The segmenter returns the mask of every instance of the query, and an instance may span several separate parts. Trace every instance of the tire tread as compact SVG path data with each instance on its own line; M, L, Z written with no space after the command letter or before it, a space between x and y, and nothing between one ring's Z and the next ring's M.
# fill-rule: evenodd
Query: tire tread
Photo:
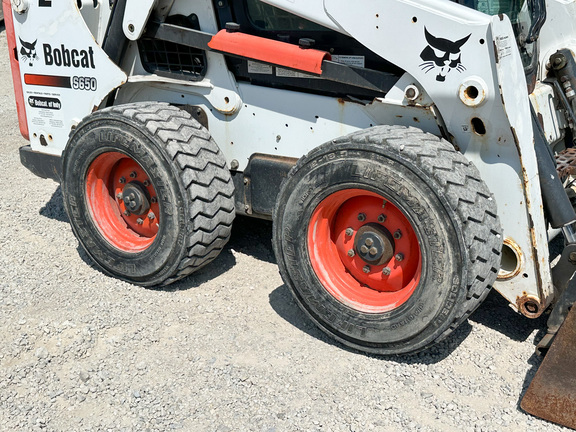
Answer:
M153 135L162 146L178 174L186 191L190 205L189 233L186 242L186 252L176 267L176 271L160 285L168 285L202 268L217 257L229 240L233 221L235 217L234 186L225 158L207 130L187 112L169 104L153 102L122 105L109 108L101 111L111 111L138 124Z
M434 178L448 199L450 206L456 213L462 224L465 244L468 249L469 266L466 298L459 308L453 321L448 328L434 343L441 341L456 329L479 306L489 293L495 280L500 265L502 238L496 203L486 184L482 181L480 173L474 164L453 148L451 144L444 140L415 128L408 128L400 126L380 126L348 136L354 142L370 142L385 145L401 157L408 160Z
M462 237L464 255L468 261L464 293L449 322L444 323L444 330L440 332L425 345L411 351L402 348L401 353L415 353L429 348L447 337L472 314L488 295L496 279L501 257L502 233L495 200L475 165L445 140L416 128L396 126L378 126L356 132L333 140L325 145L313 149L294 166L288 178L302 169L315 158L323 155L329 144L332 152L341 145L343 149L352 144L356 149L365 146L367 150L373 150L375 146L387 149L386 153L410 166L416 173L420 170L423 175L437 185L438 195L447 201L448 206L452 211ZM389 349L379 351L365 347L368 352L392 354ZM280 249L280 241L275 239L274 243L277 256ZM275 212L275 219L280 210L281 203L277 202ZM337 338L346 344L346 339ZM363 349L358 345L351 345L359 349Z

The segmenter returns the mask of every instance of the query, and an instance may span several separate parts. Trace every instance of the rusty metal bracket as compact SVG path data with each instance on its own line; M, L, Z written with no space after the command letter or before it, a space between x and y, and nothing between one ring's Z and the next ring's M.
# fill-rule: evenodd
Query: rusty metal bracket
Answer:
M558 174L563 178L576 175L576 148L572 147L573 148L568 148L561 152L555 155Z

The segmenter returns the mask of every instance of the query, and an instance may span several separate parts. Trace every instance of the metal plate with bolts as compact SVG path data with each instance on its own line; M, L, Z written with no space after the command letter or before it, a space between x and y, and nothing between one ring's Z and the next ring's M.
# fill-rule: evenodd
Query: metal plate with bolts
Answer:
M555 339L521 402L521 409L533 415L576 430L576 375L575 371L576 359L576 307L573 307L559 330Z

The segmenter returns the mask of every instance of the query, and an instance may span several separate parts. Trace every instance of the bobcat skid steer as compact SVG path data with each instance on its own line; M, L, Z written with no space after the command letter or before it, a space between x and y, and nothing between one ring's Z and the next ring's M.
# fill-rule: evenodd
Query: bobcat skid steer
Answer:
M235 213L274 220L273 243L281 275L303 310L323 331L344 344L365 352L388 355L423 351L446 337L477 308L493 285L519 313L535 319L551 308L549 332L540 346L547 349L575 300L576 234L571 177L576 173L576 2L572 0L429 0L422 2L406 0L3 0L21 135L31 142L20 150L22 163L35 174L61 182L65 206L77 240L105 273L146 287L175 282L211 262L227 243ZM548 242L560 233L566 242L558 264L551 269ZM553 413L557 394L538 404ZM569 337L555 339L563 348L575 341ZM574 408L563 423L575 427Z

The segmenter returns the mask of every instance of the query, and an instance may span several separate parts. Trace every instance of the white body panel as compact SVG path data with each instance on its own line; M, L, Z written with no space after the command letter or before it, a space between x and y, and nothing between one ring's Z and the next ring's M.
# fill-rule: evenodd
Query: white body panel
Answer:
M200 84L188 86L177 90L161 82L143 81L143 76L126 86L118 93L119 103L162 99L174 103L196 105L203 107L208 114L211 134L225 154L228 161L235 160L239 162L239 170L243 170L255 148L261 153L299 158L318 145L352 132L379 124L400 124L408 126L417 126L438 135L439 131L434 114L429 108L408 106L405 101L386 98L367 105L355 102L346 102L333 98L243 84L239 84L238 89L243 103L240 109L232 115L219 112L205 95L205 88ZM399 87L398 93L404 94Z
M127 0L125 10L123 22L123 29L127 38L134 41L139 39L144 31L149 17L156 3L156 0Z
M107 29L108 23L111 13L111 9L108 2L100 0L96 2L93 0L81 0L76 4L79 5L81 14L87 26L90 30L98 44L102 44Z
M23 15L14 14L14 23L20 59L20 67L29 132L32 149L41 152L58 155L62 152L67 142L70 131L84 117L97 108L108 94L126 81L126 76L108 57L96 42L78 9L76 0L51 1L47 7L32 7Z

